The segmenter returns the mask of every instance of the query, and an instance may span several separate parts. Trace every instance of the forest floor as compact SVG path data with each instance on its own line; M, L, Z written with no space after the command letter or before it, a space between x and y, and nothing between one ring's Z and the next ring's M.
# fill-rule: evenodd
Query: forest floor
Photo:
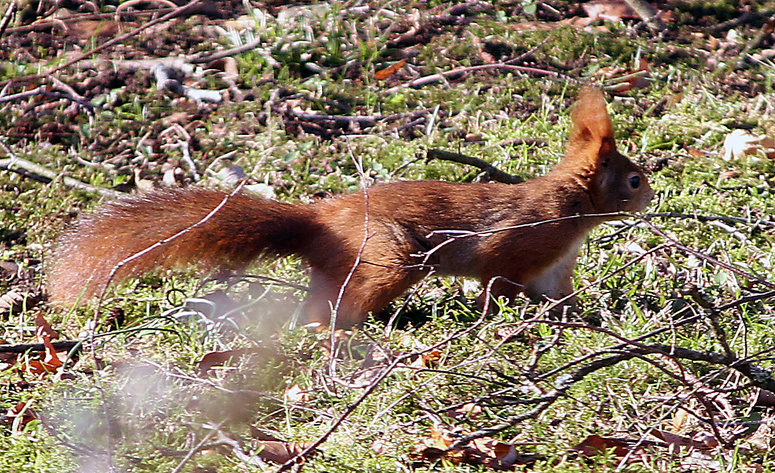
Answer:
M108 2L0 0L0 401L0 472L163 472L328 471L773 471L775 310L775 94L775 2L674 0L653 3L659 19L648 23L619 1L568 2L523 0L452 2L392 0L316 3L197 0L177 5L167 0ZM545 174L563 154L572 102L585 83L604 89L621 151L646 170L657 194L647 210L598 227L582 248L573 284L580 289L576 309L559 316L550 304L521 300L484 319L473 307L479 284L462 278L428 277L381 315L400 315L390 326L378 316L352 331L318 332L295 325L308 278L301 260L264 260L224 282L185 271L151 275L112 287L99 307L94 301L70 310L46 303L46 271L58 236L75 218L120 195L166 186L236 187L284 202L306 202L396 180L484 181L498 177L490 169L437 157L466 155L522 180Z

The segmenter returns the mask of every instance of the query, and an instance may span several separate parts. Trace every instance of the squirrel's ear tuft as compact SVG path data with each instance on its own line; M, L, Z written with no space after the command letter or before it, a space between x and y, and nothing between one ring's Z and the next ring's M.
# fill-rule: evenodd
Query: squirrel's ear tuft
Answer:
M571 113L572 126L569 143L573 146L582 146L591 142L600 142L614 137L613 130L603 94L599 89L591 87L584 87L580 92L576 103Z

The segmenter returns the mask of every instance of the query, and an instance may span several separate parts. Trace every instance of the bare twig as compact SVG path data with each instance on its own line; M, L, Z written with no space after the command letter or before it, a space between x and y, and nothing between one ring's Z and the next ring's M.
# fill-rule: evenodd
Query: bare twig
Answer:
M693 219L702 222L721 221L726 223L737 224L739 223L755 225L762 225L770 227L775 227L775 221L768 220L764 219L754 220L748 218L720 215L712 215L688 214L676 212L661 212L657 213L652 213L641 215L645 219L649 219L655 217L670 218Z
M205 444L214 436L220 431L218 430L223 422L220 423L205 434L198 444L192 447L184 456L175 468L170 473L179 473L184 467L191 458L202 449Z
M496 425L473 432L458 439L448 447L446 451L451 451L465 445L473 440L501 432L523 421L537 416L549 407L577 382L581 380L589 374L604 368L612 366L622 361L628 360L637 355L633 353L624 353L593 361L586 365L581 366L569 373L559 376L555 381L555 387L548 393L531 409L518 415L508 417Z
M442 81L451 76L462 75L481 70L498 69L513 72L517 72L543 76L547 76L576 83L581 83L583 82L558 72L523 66L501 63L489 64L459 68L415 79L387 90L388 93L397 91L403 88L418 88L434 82Z
M17 6L16 2L10 2L8 7L5 13L0 21L0 38L4 33L8 25L14 17L18 7Z
M221 59L257 49L262 44L267 41L264 37L260 36L254 40L241 46L236 47L222 51L214 52L202 52L188 57L186 61L195 64L206 64L216 60ZM265 60L273 60L269 51L262 48L260 52L262 52L261 56L263 56Z
M713 34L718 34L736 28L741 25L748 24L754 21L764 18L768 18L772 16L774 12L770 10L756 11L749 11L744 12L738 17L707 28L707 32Z
M114 190L105 188L98 188L66 176L62 176L51 170L35 163L16 156L5 143L1 138L0 140L0 146L9 157L6 159L0 159L0 168L18 173L30 178L47 183L60 178L65 186L82 190L98 193L106 197L116 198L124 194Z
M749 273L717 259L702 252L684 245L668 235L645 218L637 216L643 222L657 235L670 242L672 246L680 250L693 255L710 263L757 283L770 289L775 289L775 283L769 281L759 276Z
M473 166L478 168L485 172L489 178L495 181L510 184L515 184L524 181L521 177L509 174L499 169L487 162L478 158L439 149L429 149L427 152L427 160L437 159L455 162Z
M16 353L37 352L41 352L45 350L44 344L41 343L37 344L24 344L8 345L0 344L0 353ZM81 349L82 341L74 340L72 341L65 341L51 342L56 351L69 351L75 348Z
M156 79L158 90L169 90L177 95L187 97L198 103L202 102L211 103L221 103L224 99L220 91L214 90L197 89L183 84L177 80L170 77L170 69L162 65L157 65L151 69Z

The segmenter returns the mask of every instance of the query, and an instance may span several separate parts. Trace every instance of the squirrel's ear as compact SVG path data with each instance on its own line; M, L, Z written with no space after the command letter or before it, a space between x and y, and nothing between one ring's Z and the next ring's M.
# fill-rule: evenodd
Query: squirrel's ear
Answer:
M584 87L581 91L571 113L572 125L569 142L571 146L583 146L592 142L599 142L614 138L613 130L603 94L599 89L590 87Z
M578 163L583 162L593 165L600 165L599 160L615 149L614 133L603 94L598 88L585 87L579 92L579 97L571 112L571 130L564 161L571 163Z

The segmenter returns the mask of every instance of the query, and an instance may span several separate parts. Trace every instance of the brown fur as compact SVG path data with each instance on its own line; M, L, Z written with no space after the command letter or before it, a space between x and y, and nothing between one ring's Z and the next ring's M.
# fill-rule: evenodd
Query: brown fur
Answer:
M195 262L204 270L220 268L239 269L266 253L278 256L297 254L311 267L310 292L306 307L310 321L326 323L346 281L336 321L341 327L359 323L405 291L433 268L437 273L475 277L486 283L493 280L492 295L513 298L519 291L556 298L572 292L571 279L578 248L590 230L607 218L591 214L643 210L654 194L641 170L616 150L610 121L601 91L583 88L572 114L573 125L565 157L549 174L518 185L492 184L461 184L433 181L400 182L378 185L365 191L308 205L279 203L241 194L230 197L223 208L202 224L122 267L116 274L116 281L157 268L172 268ZM82 294L88 298L102 291L115 264L199 222L227 196L218 191L191 188L157 191L109 203L79 221L61 238L49 278L50 299L63 303L73 303ZM450 242L446 231L477 232Z

